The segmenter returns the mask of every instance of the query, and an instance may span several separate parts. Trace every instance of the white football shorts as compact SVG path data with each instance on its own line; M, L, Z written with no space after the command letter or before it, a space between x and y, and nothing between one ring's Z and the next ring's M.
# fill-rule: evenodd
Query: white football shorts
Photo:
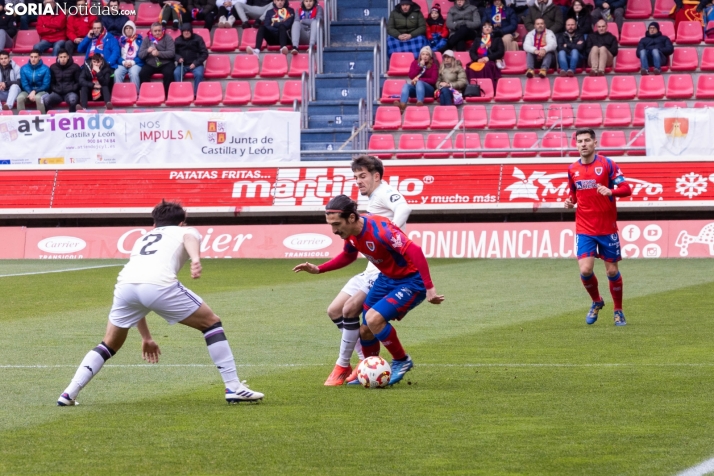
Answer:
M351 278L342 289L341 291L346 293L351 296L354 296L359 290L367 294L368 294L374 284L375 281L379 275L379 271L375 272L370 272L366 271Z
M120 284L115 287L113 304L109 316L109 321L116 326L122 328L134 327L137 323L151 311L162 317L170 324L174 324L183 320L195 312L203 302L201 298L178 282L169 286L162 286L151 284Z

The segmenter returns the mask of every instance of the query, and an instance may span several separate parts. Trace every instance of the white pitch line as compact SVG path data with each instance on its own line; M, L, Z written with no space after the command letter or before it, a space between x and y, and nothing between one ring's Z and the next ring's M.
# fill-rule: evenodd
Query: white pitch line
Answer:
M32 275L37 275L55 273L84 270L104 268L111 267L124 266L124 264L113 264L109 265L104 265L94 266L79 268L74 268L58 270L43 271L23 273L0 275L0 278L7 277L23 276Z
M687 469L677 474L677 476L701 476L713 473L714 471L714 458L710 458L712 459L707 460L696 466Z
M468 363L461 364L416 363L414 367L444 367L467 368L509 367L516 368L531 368L535 367L548 368L577 368L590 367L597 368L620 367L714 367L714 363L610 363L577 364L557 363ZM103 367L128 368L184 367L215 367L210 364L165 364L108 364ZM45 365L38 364L36 365L0 365L0 369L36 369L59 368L74 368L78 366L71 364ZM305 364L236 364L240 367L313 367L317 366L322 367L332 364Z

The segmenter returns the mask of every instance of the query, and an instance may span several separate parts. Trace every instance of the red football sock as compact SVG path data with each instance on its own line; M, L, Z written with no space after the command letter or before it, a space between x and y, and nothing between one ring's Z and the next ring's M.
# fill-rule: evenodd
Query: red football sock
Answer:
M405 358L406 354L400 342L395 329L388 323L383 330L376 335L376 336L387 349L395 360L401 360Z
M617 275L613 276L612 277L608 276L610 292L613 299L614 310L622 310L623 283L623 281L620 273L618 271Z
M581 274L581 280L585 288L589 294L593 301L600 301L601 299L598 288L598 281L594 273L587 277Z
M373 356L379 356L380 350L380 342L376 338L370 341L361 340L363 354L365 358Z

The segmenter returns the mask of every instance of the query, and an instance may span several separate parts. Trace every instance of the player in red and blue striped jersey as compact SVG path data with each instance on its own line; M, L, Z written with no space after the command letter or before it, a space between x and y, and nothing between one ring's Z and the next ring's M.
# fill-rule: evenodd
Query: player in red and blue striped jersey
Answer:
M604 301L599 292L597 279L593 271L595 258L600 258L604 261L614 308L614 321L616 326L625 326L626 322L622 307L623 283L618 267L621 256L617 222L616 197L629 197L632 192L617 164L609 158L595 153L597 142L593 129L581 129L576 132L576 144L581 158L568 167L569 196L565 201L565 208L573 208L577 203L576 216L576 237L577 255L582 282L593 301L591 308L586 317L586 324L592 324L597 320L599 311L604 307Z
M369 328L360 337L365 357L379 354L381 341L393 357L390 384L398 383L413 366L412 359L404 350L390 321L400 320L412 309L419 305L424 299L433 304L439 304L444 301L444 295L438 295L431 279L428 264L421 248L409 240L403 232L387 218L370 214L360 215L357 211L357 204L344 194L331 199L326 208L326 221L332 227L333 233L345 240L342 253L331 260L319 266L307 262L294 267L295 272L305 271L314 275L342 268L354 262L360 252L381 271L366 299L364 305L363 321Z

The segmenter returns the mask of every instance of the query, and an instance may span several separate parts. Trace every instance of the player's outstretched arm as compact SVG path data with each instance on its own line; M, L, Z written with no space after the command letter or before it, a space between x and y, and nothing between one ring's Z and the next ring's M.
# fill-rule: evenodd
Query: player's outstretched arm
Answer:
M159 347L152 338L145 316L137 324L137 328L142 338L142 359L150 363L158 363L161 352Z
M356 252L350 253L343 251L333 259L321 265L317 266L308 262L303 263L293 268L293 271L297 273L301 271L305 271L311 274L317 274L340 269L350 264L356 260L358 253Z
M192 234L188 233L184 235L184 246L191 260L191 276L194 280L200 278L202 270L200 259L200 244L198 239Z
M319 274L319 269L317 265L312 264L308 262L305 262L294 267L293 270L296 274L302 271L308 272L310 274Z

